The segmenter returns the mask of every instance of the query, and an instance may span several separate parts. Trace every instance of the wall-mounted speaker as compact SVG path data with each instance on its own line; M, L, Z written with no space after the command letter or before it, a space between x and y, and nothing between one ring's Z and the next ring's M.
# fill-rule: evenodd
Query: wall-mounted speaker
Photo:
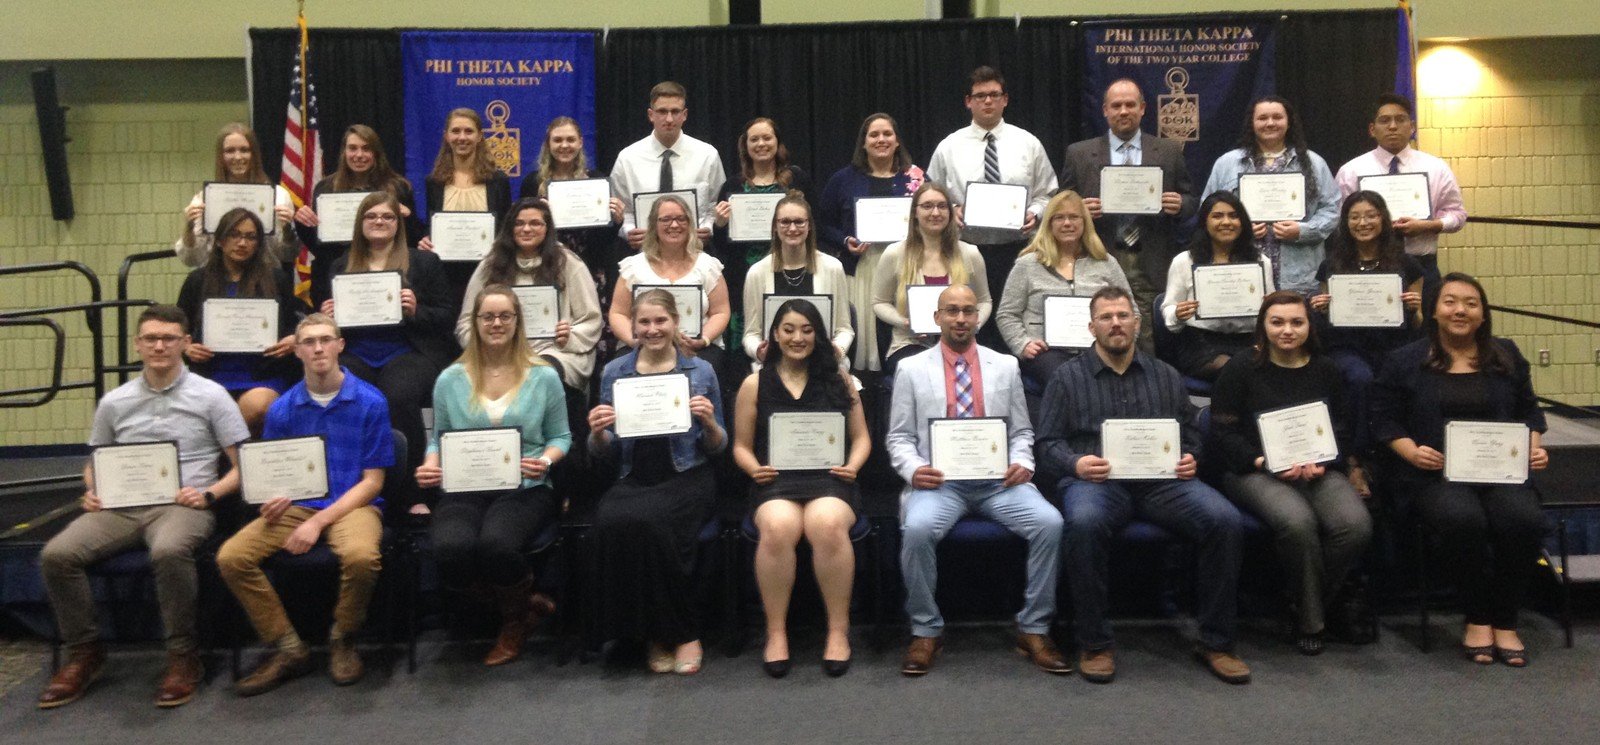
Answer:
M57 220L71 220L75 214L65 146L69 139L66 135L65 108L60 106L58 101L54 69L46 67L34 70L31 75L41 146L53 217Z
M729 0L729 25L761 25L761 0Z
M974 18L973 0L942 0L942 13L941 18L948 20L961 19L970 19Z

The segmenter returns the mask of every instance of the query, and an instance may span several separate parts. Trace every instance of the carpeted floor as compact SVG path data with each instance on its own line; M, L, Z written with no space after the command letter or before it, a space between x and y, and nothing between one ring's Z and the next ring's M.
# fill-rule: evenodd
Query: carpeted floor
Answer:
M1600 623L1582 625L1575 649L1561 649L1559 629L1543 616L1528 619L1533 664L1526 670L1470 665L1455 652L1446 635L1459 618L1439 618L1434 653L1418 652L1413 618L1389 618L1382 641L1371 648L1334 645L1321 658L1301 658L1264 629L1247 634L1240 651L1255 669L1255 683L1237 688L1214 680L1189 658L1186 636L1169 624L1120 623L1120 679L1107 687L1034 671L1011 652L1003 630L992 626L953 628L933 673L920 680L898 675L898 646L873 655L859 639L855 667L845 679L827 679L812 659L820 653L819 640L806 633L794 641L805 662L782 681L760 675L756 646L735 660L713 654L701 676L687 680L592 664L555 667L549 644L535 645L531 656L506 668L486 670L476 663L481 644L425 644L421 669L413 677L376 663L364 682L338 690L319 672L257 699L240 700L228 693L225 670L189 706L162 712L150 704L161 652L149 648L119 650L86 699L50 713L34 709L33 699L45 679L45 660L36 645L29 660L5 659L4 665L30 664L38 669L0 699L0 739L7 743L388 743L903 743L1375 743L1594 743L1600 720L1596 696Z

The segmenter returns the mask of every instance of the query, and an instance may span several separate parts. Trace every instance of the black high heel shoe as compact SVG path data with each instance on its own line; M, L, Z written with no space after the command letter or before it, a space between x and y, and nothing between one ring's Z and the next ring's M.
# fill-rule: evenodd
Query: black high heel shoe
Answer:
M822 659L822 669L828 677L838 678L848 673L851 663L851 659L847 658L842 660L836 660Z
M775 679L780 679L786 676L789 672L792 666L789 658L763 662L763 669L767 675Z

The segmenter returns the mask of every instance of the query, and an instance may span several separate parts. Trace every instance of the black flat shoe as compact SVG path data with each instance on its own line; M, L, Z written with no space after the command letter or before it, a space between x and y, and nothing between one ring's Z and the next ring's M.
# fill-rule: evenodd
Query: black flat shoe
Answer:
M848 673L852 661L848 658L843 660L835 660L823 659L822 664L823 670L828 677L838 678Z
M1315 633L1301 633L1296 636L1295 645L1300 654L1307 656L1318 656L1324 651L1324 635L1321 631Z
M787 658L783 659L763 662L763 668L766 674L775 679L780 679L786 676L789 672L791 668L791 661Z

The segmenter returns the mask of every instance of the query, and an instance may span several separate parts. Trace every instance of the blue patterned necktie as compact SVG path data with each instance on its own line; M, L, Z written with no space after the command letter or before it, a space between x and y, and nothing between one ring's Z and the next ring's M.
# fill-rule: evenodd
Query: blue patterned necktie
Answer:
M958 357L954 364L956 400L956 418L969 418L973 416L972 382L965 357Z

